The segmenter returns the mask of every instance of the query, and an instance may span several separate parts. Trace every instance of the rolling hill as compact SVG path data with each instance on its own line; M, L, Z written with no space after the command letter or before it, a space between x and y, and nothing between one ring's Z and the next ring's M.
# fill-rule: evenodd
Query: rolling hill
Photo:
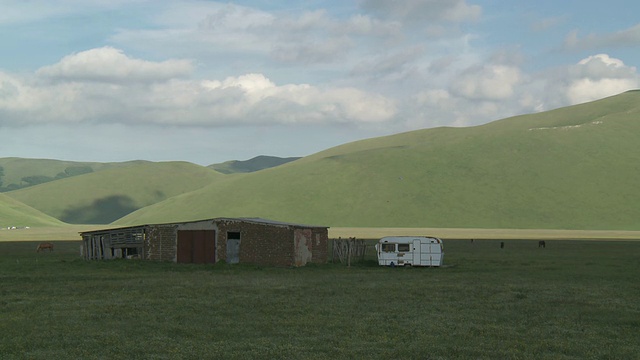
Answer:
M208 168L186 162L133 162L126 165L62 179L6 193L10 197L65 222L75 224L107 224L133 211L174 196L195 190L211 183L224 176Z
M13 227L22 228L27 227L50 226L60 226L64 224L59 220L43 213L3 194L0 194L0 229L4 229Z
M261 155L245 161L232 160L222 163L209 165L208 167L212 169L225 174L254 172L257 171L278 166L299 159L299 157L289 157L285 158Z
M335 226L392 227L510 228L571 229L607 229L640 230L640 193L636 190L640 179L640 91L631 91L619 95L588 103L535 114L518 116L475 127L427 129L345 144L281 166L259 172L227 176L205 187L173 197L129 214L115 223L124 225L157 222L189 220L221 216L256 216L281 220Z
M0 192L10 191L64 178L107 169L117 167L130 166L130 165L146 163L148 161L136 161L109 163L89 162L79 162L48 159L32 159L24 158L9 157L5 158L0 158Z

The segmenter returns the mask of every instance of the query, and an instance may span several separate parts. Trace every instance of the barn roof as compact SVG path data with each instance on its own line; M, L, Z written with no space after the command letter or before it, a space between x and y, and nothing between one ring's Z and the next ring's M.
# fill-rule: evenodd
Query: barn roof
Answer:
M328 226L324 226L300 224L273 220L255 217L243 217L239 218L221 217L216 218L189 221L175 222L168 223L146 224L121 227L106 228L95 230L80 232L80 234L87 234L122 230L129 229L143 228L149 226L172 225L194 223L208 221L214 222L221 221L236 221L254 223L278 226L282 226L300 228L328 228Z
M218 220L225 220L249 222L266 224L271 225L287 226L305 228L328 228L328 226L324 226L303 224L293 223L289 222L285 222L267 219L255 217L256 218L248 217L241 218L219 218L211 219L215 221Z

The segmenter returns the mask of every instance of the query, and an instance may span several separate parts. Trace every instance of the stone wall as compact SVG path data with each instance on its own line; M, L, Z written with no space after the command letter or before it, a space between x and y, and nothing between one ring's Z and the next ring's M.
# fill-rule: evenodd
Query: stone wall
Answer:
M152 225L147 228L145 243L145 259L167 261L176 261L177 247L177 231L175 225Z
M240 232L240 263L250 263L262 265L283 266L291 266L293 263L293 253L294 249L293 236L293 230L288 227L282 226L277 226L233 220L224 220L218 222L217 251L219 260L226 260L227 251L226 246L228 232Z
M322 264L328 261L329 252L328 243L329 243L328 236L328 229L324 228L313 228L313 235L312 262Z

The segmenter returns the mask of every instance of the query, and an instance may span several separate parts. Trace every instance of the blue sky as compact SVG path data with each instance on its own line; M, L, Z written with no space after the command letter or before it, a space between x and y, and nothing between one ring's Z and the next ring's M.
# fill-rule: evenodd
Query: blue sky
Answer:
M218 2L214 1L112 0L0 1L0 157L48 158L81 161L182 160L204 165L233 159L245 160L258 155L305 156L346 142L436 126L473 126L514 115L541 111L594 100L639 87L640 45L640 4L628 1L523 1L421 0L285 1L267 0Z

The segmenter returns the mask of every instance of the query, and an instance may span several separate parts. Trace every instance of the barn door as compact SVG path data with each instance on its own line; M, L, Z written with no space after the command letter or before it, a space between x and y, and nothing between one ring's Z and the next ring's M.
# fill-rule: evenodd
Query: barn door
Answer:
M239 262L240 246L240 232L227 232L227 252L226 261L230 264L234 264Z
M295 230L294 235L294 266L302 266L312 261L312 240L310 231L300 230Z
M177 263L215 263L215 230L178 230L177 249Z

